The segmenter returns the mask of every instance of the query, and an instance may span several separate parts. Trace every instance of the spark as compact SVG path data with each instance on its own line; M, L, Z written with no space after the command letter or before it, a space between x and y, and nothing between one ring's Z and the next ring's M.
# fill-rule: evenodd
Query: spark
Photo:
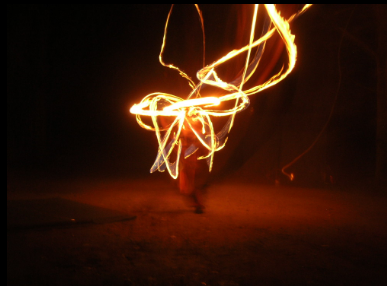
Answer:
M184 72L172 64L165 63L163 59L169 21L173 8L172 4L165 24L163 40L159 57L159 61L164 66L176 70L188 83L192 90L186 99L174 95L161 92L157 92L146 95L139 104L135 104L130 108L130 112L136 115L136 120L141 127L155 132L159 147L155 162L151 168L151 172L168 170L169 174L176 179L179 174L179 161L182 155L186 158L198 150L199 146L192 145L185 153L181 155L182 145L180 136L183 128L189 128L203 147L207 150L207 154L198 158L207 160L210 172L212 170L214 154L225 146L228 134L232 128L236 114L247 108L250 103L249 96L256 94L278 83L291 73L295 65L297 57L297 48L294 42L295 37L291 32L289 23L309 8L312 4L307 4L299 11L287 19L282 17L274 4L263 4L270 19L270 25L265 25L263 34L259 39L254 39L257 22L259 4L254 4L254 11L251 25L249 43L245 46L239 49L231 51L210 65L205 66L203 57L203 68L197 72L197 84ZM279 34L285 45L288 57L288 63L286 67L282 67L280 71L261 84L245 89L244 85L256 71L264 50L266 42L275 32ZM246 59L242 75L231 82L227 82L221 79L217 73L217 69L222 65L242 53L246 53ZM221 96L201 97L200 91L203 85L210 85L221 89L227 93ZM220 131L216 134L211 117L229 117L228 121ZM196 3L195 5L200 19L203 36L203 52L205 49L204 23L201 11ZM174 121L166 127L159 124L158 117L170 117ZM214 107L230 101L235 101L232 108L222 110ZM147 124L143 121L142 116L150 117L152 122L153 126ZM175 161L171 162L172 152L176 152ZM257 48L256 56L251 56L253 48ZM201 124L201 128L196 127Z

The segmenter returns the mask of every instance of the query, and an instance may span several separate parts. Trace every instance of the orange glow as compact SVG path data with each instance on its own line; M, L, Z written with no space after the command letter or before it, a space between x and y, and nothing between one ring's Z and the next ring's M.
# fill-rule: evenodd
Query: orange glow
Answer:
M237 113L247 108L250 102L249 97L283 80L294 68L297 56L297 50L294 40L295 36L291 34L289 23L308 8L311 4L305 5L302 10L287 19L281 17L274 4L263 4L271 21L270 25L264 30L265 34L258 39L254 40L259 4L254 4L254 12L251 24L249 43L245 46L239 49L231 51L210 65L205 66L203 61L203 68L196 73L199 81L196 85L191 78L177 67L171 64L166 64L163 60L163 54L167 37L167 30L170 17L173 9L173 4L169 12L165 26L163 41L159 57L160 63L164 66L178 71L181 76L187 80L192 90L186 100L177 96L160 92L149 94L143 98L141 102L132 106L129 111L135 115L140 126L148 130L155 131L159 147L155 163L151 168L151 172L168 170L169 174L174 178L178 177L180 155L187 157L197 151L198 145L188 149L186 154L180 154L182 146L180 136L183 128L189 128L208 152L205 156L201 156L197 159L207 159L210 172L213 165L213 159L215 152L223 148L227 140L227 136L231 129ZM285 45L288 57L288 65L263 83L244 90L245 83L250 79L257 69L261 57L264 51L266 42L275 32L279 34ZM246 53L246 59L242 75L231 82L223 81L217 74L216 69L223 64L242 53ZM226 94L218 97L201 97L200 90L203 85L210 85L221 89ZM216 134L211 120L211 116L220 117L229 117L228 123ZM167 127L162 127L158 121L158 116L166 116L174 118L173 122ZM203 34L203 48L205 50L204 23L199 6L195 4L201 23ZM219 106L228 101L234 101L233 107L229 109L211 109L215 106ZM142 116L151 117L153 127L143 122ZM177 150L175 162L170 162L170 157L177 146ZM192 126L201 125L201 132ZM257 50L255 56L251 56L253 48Z

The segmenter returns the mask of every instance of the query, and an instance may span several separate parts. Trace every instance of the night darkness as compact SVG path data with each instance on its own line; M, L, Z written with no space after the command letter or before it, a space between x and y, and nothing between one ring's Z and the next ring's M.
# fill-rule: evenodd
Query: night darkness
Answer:
M48 170L52 173L74 175L94 172L107 175L125 175L147 173L156 153L153 134L138 127L128 108L148 93L153 91L184 92L178 85L183 86L172 73L157 63L165 18L170 5L59 6L41 5L9 5L7 13L7 170ZM293 166L301 181L305 177L318 177L321 172L330 172L337 180L374 179L378 153L382 162L378 168L385 170L385 153L377 152L376 138L378 117L377 110L377 99L385 67L383 63L384 24L377 21L385 19L375 11L383 6L342 6L329 5L314 7L294 23L293 30L296 35L299 49L297 68L289 78L276 87L253 98L250 114L237 116L237 126L230 136L230 143L223 153L216 154L215 161L223 161L216 171L236 171L247 161L251 170L261 175L277 171L310 146L325 124L337 96L334 112L328 127L313 150ZM216 12L216 5L204 5L203 10L208 32L207 38L210 63L225 52L223 46L231 41L218 22L232 26L225 16L231 17L231 6L226 5ZM200 37L190 36L171 38L171 48L179 56L169 57L180 63L187 72L195 73L196 69L190 69L184 61L200 67L200 54L194 52L201 49ZM195 16L187 13L186 20L178 19L194 34L189 25L197 24ZM269 150L267 145L278 145Z
M13 5L7 4L7 176L8 196L23 185L21 193L29 195L41 182L89 180L155 180L170 184L167 173L148 174L157 152L155 133L144 130L136 123L135 116L129 113L129 108L151 92L160 91L176 94L187 93L186 85L175 72L161 66L158 61L164 26L170 5ZM385 193L387 166L387 112L387 74L387 10L386 5L316 5L290 25L299 52L296 67L290 76L274 87L252 97L250 107L238 116L226 147L215 155L213 173L204 175L205 186L218 186L226 182L273 186L276 181L285 187L359 189L375 194ZM201 63L200 25L193 7L177 5L173 20L166 55L167 61L174 62L193 77ZM224 5L202 4L202 9L207 35L207 65L236 47L233 40L239 23L233 8L239 5ZM109 277L103 284L94 284L85 278L80 285L169 285L161 281L129 279L127 284ZM296 175L292 183L280 172L281 168L307 149L329 122L313 148L288 170ZM312 281L293 278L298 285L322 285L334 281L348 282L337 270L334 275ZM256 285L252 276L244 280L234 275L222 284L214 280L207 285ZM364 278L382 268L380 260L375 258L373 263L375 271L366 270ZM271 279L263 281L263 285L288 285ZM181 282L170 285L200 285L188 279ZM142 208L125 211L136 214L138 224ZM16 258L9 262L12 277L12 263L20 257L12 253ZM374 253L365 251L364 260ZM21 285L16 282L12 278L9 285ZM68 285L62 281L51 285ZM381 246L375 252L387 250ZM34 237L36 245L41 238ZM189 31L185 36L181 30Z

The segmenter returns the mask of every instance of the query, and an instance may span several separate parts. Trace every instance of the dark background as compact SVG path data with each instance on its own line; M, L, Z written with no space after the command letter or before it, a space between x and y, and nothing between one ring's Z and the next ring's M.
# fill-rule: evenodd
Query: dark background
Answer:
M55 177L98 176L131 177L147 176L156 154L157 148L155 134L139 127L128 109L146 94L157 91L172 93L184 97L185 85L174 72L162 67L158 61L164 26L170 4L160 5L7 5L7 174ZM386 172L386 5L316 5L291 24L298 48L298 61L292 74L278 85L252 97L250 108L238 115L227 146L215 155L214 171L207 180L231 177L270 183L277 179L284 183L291 183L279 170L309 147L321 131L330 117L329 123L314 148L289 169L297 177L292 184L315 184L360 182L368 184L380 183ZM171 22L171 37L168 42L166 60L174 61L192 76L201 66L201 53L200 25L193 7L177 7ZM239 5L202 5L207 39L207 65L238 45L233 44L239 22L234 9ZM187 28L187 35L181 32Z

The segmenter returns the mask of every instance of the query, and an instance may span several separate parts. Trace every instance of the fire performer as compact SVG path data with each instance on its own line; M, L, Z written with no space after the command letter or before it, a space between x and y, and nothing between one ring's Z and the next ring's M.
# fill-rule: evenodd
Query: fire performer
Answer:
M203 207L200 190L195 185L195 174L197 170L197 160L206 160L209 170L212 171L214 153L222 149L226 144L228 135L233 125L236 114L246 109L250 103L249 97L276 84L284 79L294 68L297 56L297 49L288 24L304 12L312 4L307 4L299 11L286 19L281 17L274 4L265 4L268 17L263 26L262 36L254 40L259 4L254 4L254 12L251 26L249 43L238 50L233 50L209 65L204 66L204 27L202 14L197 4L195 5L202 24L203 38L203 68L196 73L199 83L195 84L189 76L177 67L171 64L166 64L163 60L163 56L169 19L172 12L172 5L165 24L163 41L159 57L160 63L164 66L178 71L180 75L187 80L192 90L186 99L175 95L162 92L157 92L146 95L139 104L135 104L130 108L130 112L136 115L136 119L141 127L155 132L159 147L156 159L150 171L168 171L172 178L177 179L180 171L179 186L180 192L190 198L197 213L203 213ZM288 64L264 82L251 87L246 87L245 83L251 78L257 69L264 51L266 41L277 31L285 45L288 57ZM247 53L243 73L230 83L221 79L217 72L218 67L239 55ZM210 86L218 88L222 91L218 96L201 96L201 89L205 86ZM229 118L227 122L220 131L216 132L212 121L212 117ZM170 118L171 123L164 127L158 119L165 117ZM154 125L150 125L142 120L143 116L149 117Z

